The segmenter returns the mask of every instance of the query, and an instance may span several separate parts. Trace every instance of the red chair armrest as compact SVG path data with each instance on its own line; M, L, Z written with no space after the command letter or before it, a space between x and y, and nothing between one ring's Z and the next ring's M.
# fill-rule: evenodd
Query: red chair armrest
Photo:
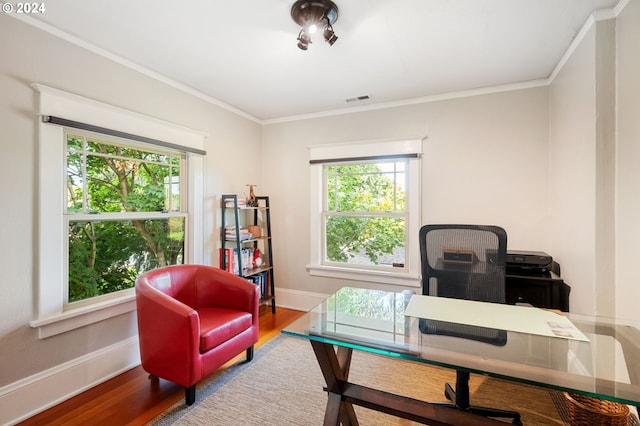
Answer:
M140 351L143 368L151 374L157 375L185 386L189 386L200 378L196 372L199 365L199 349L200 328L198 315L196 310L174 299L151 286L142 279L136 285L136 298Z

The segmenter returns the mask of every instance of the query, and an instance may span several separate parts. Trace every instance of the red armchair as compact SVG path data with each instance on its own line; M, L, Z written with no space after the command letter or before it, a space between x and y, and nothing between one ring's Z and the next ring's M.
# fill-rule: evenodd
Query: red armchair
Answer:
M246 350L247 363L253 359L254 344L258 341L259 307L259 290L257 286L225 271L204 265L175 265L160 268L144 273L135 282L139 341L142 367L151 375L185 386L185 404L190 405L195 402L196 383L203 377L212 372L237 355Z

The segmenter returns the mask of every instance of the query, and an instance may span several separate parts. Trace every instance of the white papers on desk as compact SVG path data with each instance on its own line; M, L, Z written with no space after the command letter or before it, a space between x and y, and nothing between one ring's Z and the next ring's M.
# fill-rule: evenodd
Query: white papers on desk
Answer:
M420 295L413 295L410 300L405 311L405 315L409 316L455 323L545 336L579 340L589 342L588 338L563 315L539 308L473 301L449 298Z

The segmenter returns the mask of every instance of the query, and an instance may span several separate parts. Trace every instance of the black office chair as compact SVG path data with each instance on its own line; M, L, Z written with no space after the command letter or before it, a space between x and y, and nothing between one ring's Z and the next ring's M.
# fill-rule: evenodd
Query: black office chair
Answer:
M420 230L419 239L422 267L422 293L426 295L488 302L505 303L505 279L507 240L506 230L496 226L464 225L425 225ZM506 331L440 321L421 319L419 323L422 333L444 335L474 340L498 346L506 345L507 338ZM512 418L512 424L521 424L520 415L516 412L470 405L469 388L469 371L456 370L456 386L455 391L449 383L445 387L445 395L451 402L450 407L489 417Z

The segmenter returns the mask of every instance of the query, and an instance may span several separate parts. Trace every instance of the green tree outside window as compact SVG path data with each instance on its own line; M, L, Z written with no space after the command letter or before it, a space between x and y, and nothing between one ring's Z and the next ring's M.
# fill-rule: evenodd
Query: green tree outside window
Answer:
M67 138L67 165L68 271L68 301L73 302L133 287L137 276L147 270L171 264L182 263L184 254L185 224L185 215L176 215L181 209L181 183L183 154L160 153L134 147L115 144L70 134Z
M344 164L325 166L327 192L326 197L325 227L326 233L326 259L331 262L353 263L359 261L369 265L379 265L385 263L404 263L404 253L406 218L405 184L407 164L404 160L378 163Z

